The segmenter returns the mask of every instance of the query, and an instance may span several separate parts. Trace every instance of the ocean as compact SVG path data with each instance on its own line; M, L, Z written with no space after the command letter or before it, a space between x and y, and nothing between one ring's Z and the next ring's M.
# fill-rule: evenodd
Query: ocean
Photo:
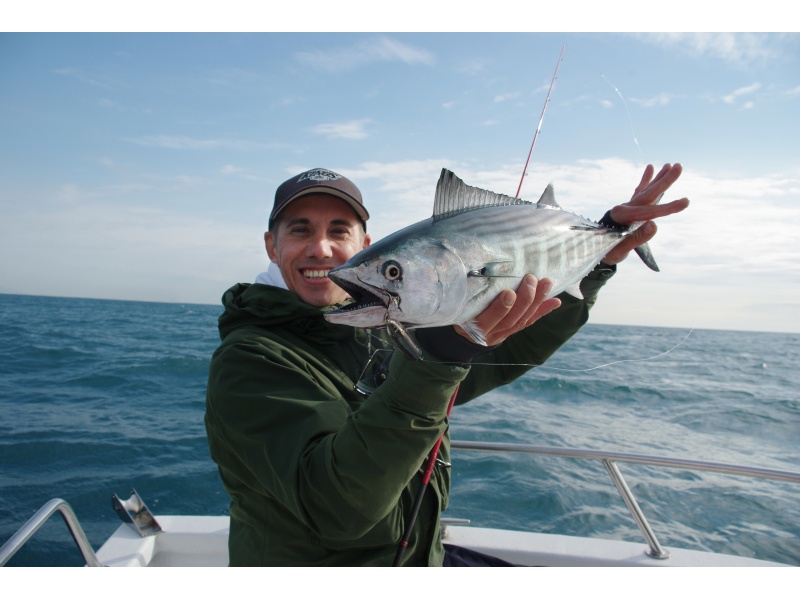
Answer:
M220 306L0 295L0 543L4 542L50 498L61 497L71 504L95 550L121 524L110 505L112 493L125 498L134 487L155 514L225 515L229 504L208 453L203 422L207 369L218 340L216 324ZM546 364L513 383L454 411L451 420L452 438L629 452L794 471L800 471L800 334L614 326L590 323ZM800 566L800 484L620 463L620 468L662 545L751 556ZM445 517L470 519L472 525L643 541L601 462L570 459L453 451L453 494ZM10 566L79 566L83 561L62 520L55 515L10 562Z

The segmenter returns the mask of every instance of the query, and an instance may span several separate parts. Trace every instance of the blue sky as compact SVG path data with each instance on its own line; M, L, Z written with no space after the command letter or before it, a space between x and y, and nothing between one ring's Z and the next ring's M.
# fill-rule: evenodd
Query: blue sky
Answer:
M362 190L372 217L369 227L374 239L430 215L438 172L446 166L469 184L514 195L560 53L564 53L521 195L535 200L550 181L563 208L596 219L614 204L628 200L646 163L682 162L685 173L666 199L688 196L693 203L683 214L663 221L651 248L663 271L652 274L632 255L603 293L592 317L593 322L800 332L800 34L469 33L360 33L194 34L2 33L0 44L0 292L216 304L227 286L251 280L268 265L262 238L275 187L292 174L313 167L327 167L351 177Z

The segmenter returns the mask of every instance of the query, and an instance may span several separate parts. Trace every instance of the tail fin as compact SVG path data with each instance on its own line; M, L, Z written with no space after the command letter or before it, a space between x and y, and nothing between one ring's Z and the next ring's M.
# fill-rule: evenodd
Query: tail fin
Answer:
M649 243L645 243L635 248L636 252L645 264L651 269L657 272L661 271L656 263L648 244ZM659 204L665 194L663 192L653 204Z
M654 271L659 272L660 270L653 256L648 243L645 243L635 248L635 251L647 266Z
M635 251L647 267L654 271L659 272L660 270L651 251L648 242L636 247ZM631 235L643 225L645 224L645 220L631 224L623 234L623 236L627 237Z

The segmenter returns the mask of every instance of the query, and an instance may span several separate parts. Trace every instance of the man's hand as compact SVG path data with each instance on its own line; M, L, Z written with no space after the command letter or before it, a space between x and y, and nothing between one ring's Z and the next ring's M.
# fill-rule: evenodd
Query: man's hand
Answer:
M477 324L484 333L487 345L492 346L498 345L511 335L520 331L560 306L561 302L558 298L545 299L552 288L552 282L548 279L537 280L533 275L528 274L522 280L516 292L509 290L502 291L485 310L475 318ZM456 326L456 331L463 336L470 339L460 327Z
M673 165L665 164L657 176L653 178L654 169L653 165L647 165L640 182L636 188L630 201L624 204L618 205L611 209L611 219L621 225L628 225L635 222L648 221L641 227L631 236L625 239L605 256L601 262L611 265L618 263L625 259L631 250L649 241L656 234L657 228L655 224L649 221L683 211L689 205L689 200L684 198L664 204L655 204L679 177L682 171L682 166L677 163Z

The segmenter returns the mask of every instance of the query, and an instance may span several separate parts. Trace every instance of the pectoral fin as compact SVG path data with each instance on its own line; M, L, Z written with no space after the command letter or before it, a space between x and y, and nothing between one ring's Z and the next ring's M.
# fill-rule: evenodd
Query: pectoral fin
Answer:
M468 272L468 277L505 277L516 276L513 272L514 265L513 261L507 260L509 261L499 261L487 263L479 267L472 269Z

